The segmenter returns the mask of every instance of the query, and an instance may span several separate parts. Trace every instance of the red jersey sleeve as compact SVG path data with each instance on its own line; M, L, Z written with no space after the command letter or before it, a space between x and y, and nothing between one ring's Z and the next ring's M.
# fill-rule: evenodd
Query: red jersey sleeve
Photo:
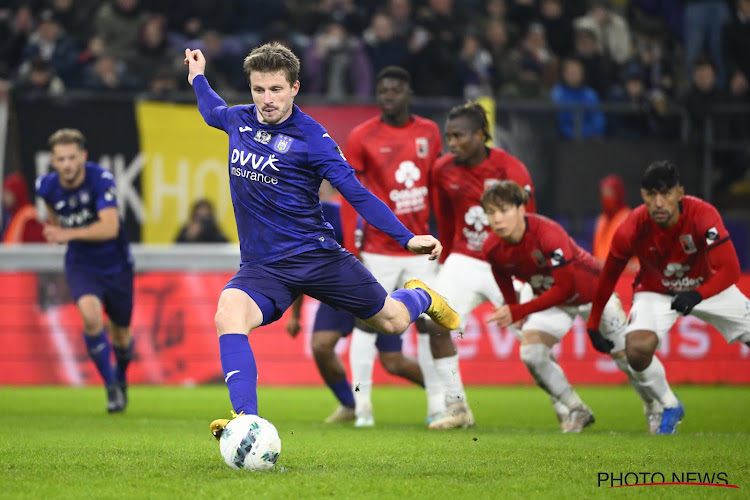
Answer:
M735 249L718 211L711 204L703 202L696 218L696 229L705 239L707 255L713 274L705 283L696 289L704 299L719 293L738 281L741 273L739 262Z
M493 275L502 293L506 303L510 306L518 302L511 276L503 272L501 268L495 265L492 265L492 269Z
M454 237L454 218L452 209L447 195L443 192L440 180L440 161L439 159L432 171L432 188L431 201L437 222L438 230L438 238L443 246L443 250L440 257L440 263L443 263L451 251L451 247Z

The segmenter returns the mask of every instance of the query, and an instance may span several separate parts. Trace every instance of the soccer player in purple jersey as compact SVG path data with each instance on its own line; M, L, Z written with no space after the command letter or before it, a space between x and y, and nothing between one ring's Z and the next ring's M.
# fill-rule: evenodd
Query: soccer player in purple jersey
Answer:
M437 259L443 246L431 235L413 235L384 204L361 185L337 145L324 128L293 104L299 89L299 59L292 51L277 42L255 48L245 59L243 67L248 78L254 104L229 107L210 87L204 75L206 61L201 51L186 49L184 62L189 68L188 78L197 96L199 110L207 124L225 131L229 137L229 180L241 250L241 267L221 293L215 318L219 339L222 367L235 413L257 414L257 367L247 336L256 327L276 321L300 294L309 295L338 309L348 310L367 324L386 334L400 334L424 311L439 324L457 327L458 317L443 299L418 280L409 280L405 286L389 295L362 264L335 241L332 228L322 217L318 191L323 178L327 179L362 216L369 223L386 233L412 252ZM211 423L211 431L218 439L229 420L219 419Z
M104 381L107 393L107 409L110 413L123 411L127 404L126 370L133 356L133 340L129 327L133 308L133 261L124 229L119 221L115 182L112 174L96 163L86 161L85 139L82 133L75 129L64 128L55 132L48 141L52 154L51 161L54 172L37 178L36 191L47 205L49 217L43 233L48 242L68 245L65 260L66 279L82 319L87 350ZM110 318L109 331L112 337L111 343L106 333L102 307ZM116 367L111 364L112 349L117 362Z

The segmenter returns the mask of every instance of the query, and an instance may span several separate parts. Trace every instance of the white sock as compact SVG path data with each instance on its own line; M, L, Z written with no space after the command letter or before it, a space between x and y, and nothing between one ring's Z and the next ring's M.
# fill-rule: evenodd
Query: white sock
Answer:
M417 335L418 343L418 362L423 376L428 408L428 415L433 415L445 412L446 407L445 400L445 393L438 373L436 369L430 346L430 335L421 333Z
M550 348L543 344L527 344L520 347L520 357L539 386L549 394L557 399L569 409L573 409L577 407L585 406L583 402L569 383L563 371L552 355Z
M377 339L377 335L372 333L367 333L360 329L355 328L352 333L349 353L353 394L355 402L355 413L358 417L363 416L369 416L372 412L371 394L372 388L372 375L376 353L375 344Z
M652 399L658 400L664 408L673 408L678 406L678 400L672 391L666 379L665 369L658 357L654 354L651 364L644 370L640 372L631 369L634 379L637 383L648 395Z
M442 358L438 358L434 360L436 370L442 383L445 394L445 401L447 405L466 401L466 396L460 374L458 358L458 354Z
M613 358L619 369L627 375L630 383L644 403L644 411L647 413L655 411L661 406L659 402L653 398L648 388L643 386L640 380L633 376L634 370L630 367L625 356L617 358Z

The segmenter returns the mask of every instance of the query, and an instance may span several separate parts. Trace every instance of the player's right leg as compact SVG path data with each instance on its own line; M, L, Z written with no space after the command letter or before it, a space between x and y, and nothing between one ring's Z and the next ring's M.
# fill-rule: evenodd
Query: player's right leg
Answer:
M649 292L637 292L634 297L625 332L626 336L626 356L636 382L649 397L659 402L663 408L661 423L655 434L675 434L677 424L684 418L684 407L669 386L664 367L655 353L663 336L668 332L678 317L678 312L671 310L671 296Z
M115 369L115 376L123 397L123 409L127 406L128 398L127 369L134 355L134 339L131 333L130 325L133 308L133 299L134 293L133 286L134 276L132 267L128 267L122 271L108 275L104 289L103 298L105 310L110 320L109 330L116 361Z
M551 350L554 345L562 339L569 330L578 311L576 307L564 308L551 306L551 308L529 315L524 324L519 352L521 359L540 388L549 394L564 433L578 433L594 422L594 416L588 406L584 403L568 381ZM567 409L567 417L563 408Z

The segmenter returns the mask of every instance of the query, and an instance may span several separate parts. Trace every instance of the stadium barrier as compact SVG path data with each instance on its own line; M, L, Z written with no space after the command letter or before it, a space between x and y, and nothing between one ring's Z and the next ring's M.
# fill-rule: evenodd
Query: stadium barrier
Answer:
M222 381L222 376L213 318L219 293L240 264L237 245L191 245L161 246L132 245L136 262L135 301L132 330L136 340L136 358L131 371L133 383L187 385ZM64 249L59 246L28 244L0 248L0 385L60 384L79 385L98 383L98 376L85 351L79 315L69 296L62 272ZM727 344L717 331L694 317L680 318L659 349L673 383L713 383L750 384L750 349L743 345ZM463 335L455 339L460 353L463 379L468 384L531 384L532 380L518 356L518 342L511 332L485 322L493 309L486 303L474 312ZM250 336L259 367L260 385L321 384L310 350L311 326L317 304L312 298L304 302L302 319L303 331L297 338L289 338L284 327L287 316L273 324L256 329ZM627 381L611 360L590 348L583 322L578 321L554 351L572 383L619 384ZM632 299L628 290L633 276L623 276L617 288L627 309ZM404 336L404 350L407 355L416 356L416 335L412 327ZM374 381L400 384L404 381L386 374L377 363ZM348 339L340 340L337 350L348 368ZM750 293L750 274L744 274L739 285L745 294Z

